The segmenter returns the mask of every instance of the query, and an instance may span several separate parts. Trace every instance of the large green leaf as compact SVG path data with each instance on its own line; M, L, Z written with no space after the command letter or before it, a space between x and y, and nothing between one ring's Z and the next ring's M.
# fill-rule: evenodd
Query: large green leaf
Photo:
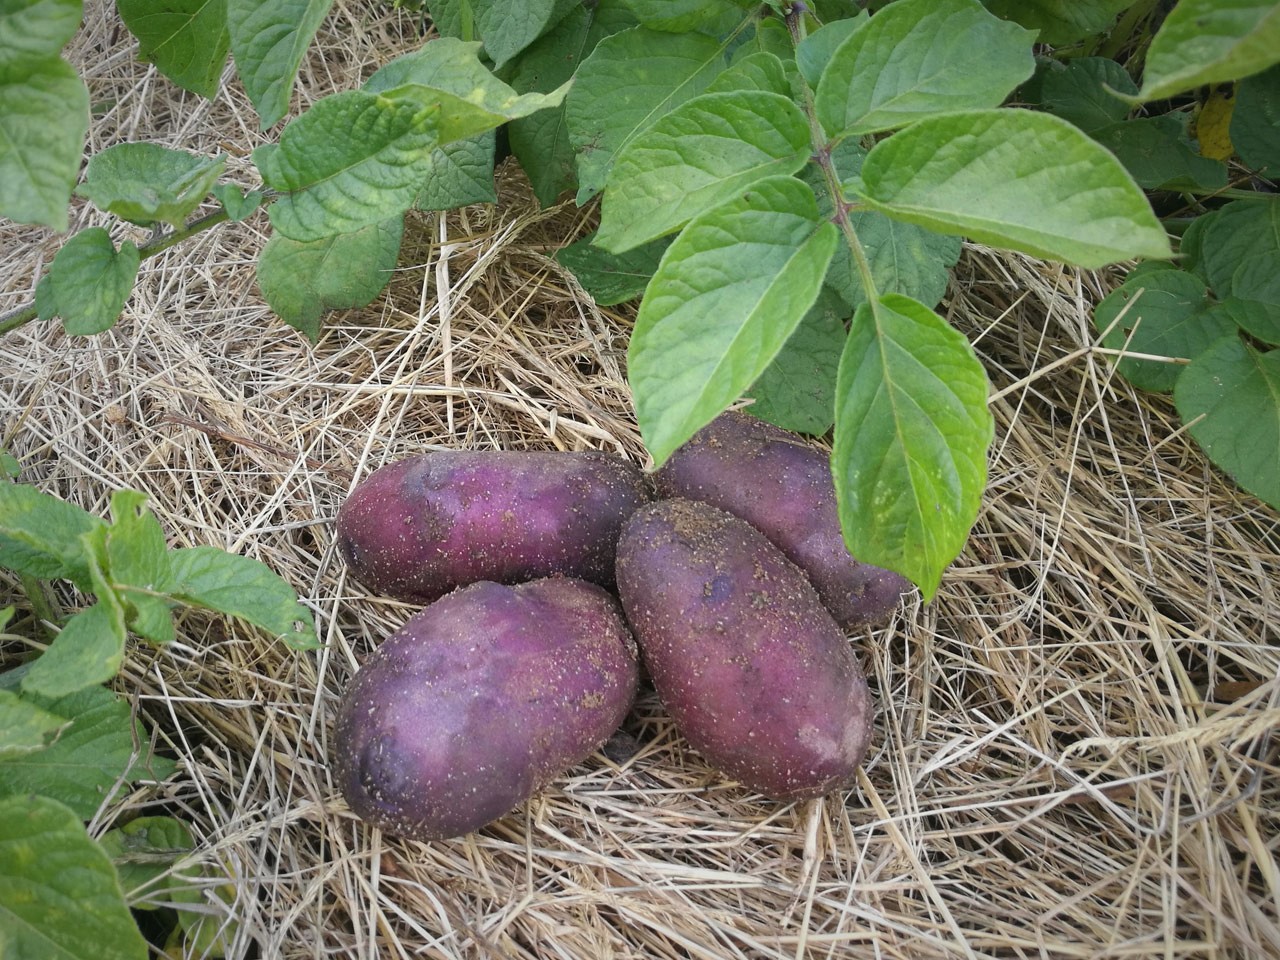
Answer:
M43 224L64 231L68 226L67 207L77 175L89 122L89 95L84 83L69 64L53 56L47 58L21 61L0 61L0 215L19 222Z
M620 254L612 254L594 245L592 235L557 251L555 259L574 273L579 282L600 306L613 305L637 298L642 294L659 265L662 256L669 245L669 238L664 238Z
M506 0L431 0L428 4L433 22L443 36L470 41L483 40L485 51L496 66L500 67L530 45L566 15L577 0L526 0L514 4Z
M94 155L87 165L85 181L76 191L79 195L87 197L100 209L140 225L164 222L179 227L208 194L225 167L225 156L205 157L151 143L133 142L117 144Z
M694 219L669 247L643 301L630 342L627 365L643 439L657 464L740 396L763 373L814 302L838 240L836 227L820 217L812 190L796 179L778 176L756 183L744 195Z
M287 194L272 204L269 211L273 226L288 238L305 242L359 229L405 212L412 204L432 164L432 152L438 144L436 121L440 106L426 106L414 100L393 100L367 91L350 91L324 98L284 129L279 145L255 149L253 157L267 185Z
M703 33L667 34L637 26L602 39L578 69L565 103L565 116L571 143L577 155L579 187L577 198L580 205L602 189L617 153L633 138L679 104L701 94L725 65L724 45Z
M116 7L129 30L139 41L139 57L155 64L161 73L180 86L207 98L215 97L230 44L226 0L117 0Z
M1280 66L1275 66L1262 73L1248 77L1239 83L1230 125L1230 137L1240 159L1253 170L1268 173L1273 176L1280 171Z
M1033 35L1019 26L1002 21L988 13L977 0L898 0L854 31L833 53L817 85L815 108L826 134L834 138L897 129L923 117L997 106L1034 71Z
M93 581L83 537L105 527L104 522L77 506L24 484L0 482L0 565L29 576L41 579L68 579L85 591L93 590Z
M316 32L331 7L333 0L225 0L231 47L239 77L260 118L260 127L264 130L279 121L287 112L293 83L302 59Z
M1269 303L1280 307L1280 197L1260 197L1256 199L1233 201L1213 214L1203 233L1199 251L1199 265L1216 295L1222 299L1232 297Z
M384 222L370 225L350 233L334 235L305 243L274 235L263 248L257 267L257 281L269 305L286 322L316 343L320 332L320 319L326 311L362 307L373 301L389 282L399 252L403 231L403 217L398 216Z
M1174 393L1176 406L1188 429L1213 462L1229 474L1238 485L1273 506L1280 509L1280 350L1261 352L1246 345L1235 334L1222 339L1193 360L1179 378Z
M987 405L988 378L967 340L928 308L909 298L892 294L858 308L841 360L836 393L836 420L832 465L842 526L850 552L864 561L897 571L919 585L927 601L936 591L943 572L961 551L977 514L986 479L986 452L995 431Z
M795 56L798 69L811 88L818 88L822 74L835 53L853 32L866 22L868 15L864 9L853 16L830 22L805 37L796 45Z
M0 797L17 797L25 801L33 794L45 795L67 805L82 820L92 819L107 799L122 790L127 793L130 783L143 778L163 779L175 769L174 762L158 757L139 756L137 750L147 750L148 732L133 719L130 704L101 686L91 686L71 695L58 698L30 698L41 709L70 721L57 740L46 748L0 762Z
M42 655L32 664L22 683L23 692L51 698L64 696L110 680L118 673L123 660L126 637L124 609L119 600L108 591L100 594L98 602L72 616Z
M761 51L733 60L730 66L720 72L707 88L706 94L742 91L766 92L791 97L793 93L791 79L788 72L789 66L772 53ZM794 65L789 68L794 74Z
M79 28L82 14L82 0L5 0L0 6L0 61L29 61L55 57Z
M1180 0L1160 27L1147 52L1143 84L1138 98L1145 101L1161 99L1199 86L1242 78L1261 71L1280 61L1280 5L1273 0Z
M759 90L706 94L680 105L637 136L620 151L609 174L602 204L601 223L595 242L616 254L672 232L699 214L730 199L769 176L794 174L805 164L811 152L809 129L803 113L789 98Z
M1122 121L1092 130L1091 136L1118 157L1140 186L1149 189L1213 191L1227 186L1227 168L1222 162L1202 156L1192 145L1187 135L1185 118L1165 114Z
M1168 239L1141 189L1114 156L1071 124L1050 115L1026 110L1000 109L926 118L875 145L865 160L860 181L850 186L871 205L894 218L980 241L1091 268L1134 257L1166 258L1172 254Z
M1031 102L1089 132L1126 119L1131 109L1129 102L1117 93L1132 96L1139 90L1121 64L1107 57L1084 57L1062 62L1051 60L1044 61L1034 82L1028 85L1035 90Z
M124 900L115 869L105 851L88 834L80 817L66 806L46 797L18 796L0 802L0 928L6 932L0 943L6 960L147 960L149 949Z
M117 250L106 230L100 227L89 227L72 236L57 252L46 275L37 286L36 305L40 319L49 320L56 316L62 317L66 332L73 335L90 335L99 333L114 325L132 291L140 261L140 253L135 245L127 241Z
M646 27L666 32L679 33L694 30L710 22L728 18L741 18L744 4L731 0L624 0L640 23Z
M1105 32L1121 11L1133 4L1134 0L982 0L986 7L998 16L1009 19L1037 32L1039 42L1052 45L1065 45Z

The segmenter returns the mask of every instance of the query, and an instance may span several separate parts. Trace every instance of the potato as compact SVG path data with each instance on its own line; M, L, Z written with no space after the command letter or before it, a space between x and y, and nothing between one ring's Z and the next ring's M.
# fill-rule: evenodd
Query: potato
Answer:
M329 756L339 786L353 812L390 833L419 840L441 839L465 834L499 818L597 749L620 725L637 691L637 649L614 598L599 586L575 579L555 577L512 586L481 581L448 594L414 616L371 655L350 684L339 707Z
M354 489L337 514L338 547L358 579L373 591L407 600L430 602L457 587L480 580L513 583L558 574L612 585L616 541L624 519L649 497L641 470L618 456L600 452L437 451L379 467Z
M872 697L853 649L803 573L766 538L746 522L707 504L674 498L644 506L625 524L618 548L617 585L625 611L658 694L683 735L713 765L755 791L783 800L817 797L850 784L866 752L872 732Z
M749 415L732 411L722 414L676 451L654 475L659 496L695 499L712 504L753 524L803 570L838 623L848 630L885 621L911 585L902 575L857 561L848 551L841 531L828 456L788 432Z

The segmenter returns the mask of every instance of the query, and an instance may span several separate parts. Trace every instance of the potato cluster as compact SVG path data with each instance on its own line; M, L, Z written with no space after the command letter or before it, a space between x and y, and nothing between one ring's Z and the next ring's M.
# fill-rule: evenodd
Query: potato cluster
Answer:
M779 800L816 797L850 784L869 744L873 712L870 691L845 631L888 617L908 584L900 576L853 560L843 545L826 456L784 431L741 413L726 413L702 430L648 481L630 462L606 453L432 452L378 469L354 490L337 515L338 547L358 579L376 591L427 605L369 656L341 700L330 753L340 791L356 814L391 833L424 841L463 835L504 815L599 748L620 726L635 699L642 665L683 736L713 765L753 790Z

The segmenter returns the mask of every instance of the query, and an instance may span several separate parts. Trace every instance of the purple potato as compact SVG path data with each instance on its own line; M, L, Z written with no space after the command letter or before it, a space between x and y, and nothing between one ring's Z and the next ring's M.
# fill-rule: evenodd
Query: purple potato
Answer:
M358 672L340 703L330 753L335 779L353 812L391 834L424 841L464 835L502 816L599 748L621 724L635 697L638 671L637 649L615 599L601 587L580 580L556 577L513 586L481 581L452 592L419 612L377 649Z
M729 411L718 417L677 450L654 475L659 496L688 498L712 504L753 524L807 574L823 602L846 631L885 621L898 606L901 596L911 588L908 580L896 573L858 561L848 552L841 530L828 456L787 431L744 413Z
M711 764L757 792L782 800L816 797L850 785L872 737L872 698L855 652L803 573L754 527L730 514L700 502L674 498L644 506L625 525L618 549L617 582L622 604L658 694L683 735Z
M429 602L458 587L480 580L513 583L559 574L611 586L617 537L626 517L649 498L641 470L619 456L601 452L440 451L428 453L380 467L355 488L341 508L337 520L338 547L357 578L373 591L407 600Z

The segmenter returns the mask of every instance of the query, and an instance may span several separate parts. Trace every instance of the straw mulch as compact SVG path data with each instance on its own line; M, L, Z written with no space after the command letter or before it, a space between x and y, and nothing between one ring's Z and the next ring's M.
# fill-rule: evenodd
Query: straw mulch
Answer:
M175 546L210 543L262 559L288 579L315 611L325 649L303 655L221 618L187 614L172 648L133 647L117 686L147 718L180 771L108 803L91 826L98 832L144 812L186 818L201 843L196 859L230 873L235 897L207 904L235 926L229 957L631 958L1280 957L1279 781L1275 730L1280 721L1280 522L1206 463L1163 398L1140 395L1114 377L1089 321L1090 307L1115 280L970 246L941 309L975 341L992 377L996 430L989 491L970 541L929 606L911 600L888 626L855 637L880 701L876 743L854 791L791 807L764 801L714 774L681 740L652 694L642 695L621 737L511 816L468 838L424 845L380 835L350 815L333 787L325 756L336 699L364 656L413 611L354 584L333 549L332 517L353 482L383 462L432 447L610 449L643 459L622 369L630 312L598 309L549 257L588 228L589 211L538 208L515 167L502 169L500 204L410 218L399 269L386 294L368 309L335 316L315 349L270 315L254 285L252 264L268 230L265 216L223 227L147 262L123 321L100 337L68 339L55 324L32 324L0 341L0 426L27 480L102 514L112 489L145 490ZM105 110L92 124L91 152L127 138L231 155L229 173L249 184L257 121L234 83L212 105L180 91L146 66L108 8L94 5L70 52ZM350 86L417 40L409 15L339 2L304 66L296 104ZM0 311L25 302L61 238L6 223L0 229ZM77 200L72 229L104 220Z

